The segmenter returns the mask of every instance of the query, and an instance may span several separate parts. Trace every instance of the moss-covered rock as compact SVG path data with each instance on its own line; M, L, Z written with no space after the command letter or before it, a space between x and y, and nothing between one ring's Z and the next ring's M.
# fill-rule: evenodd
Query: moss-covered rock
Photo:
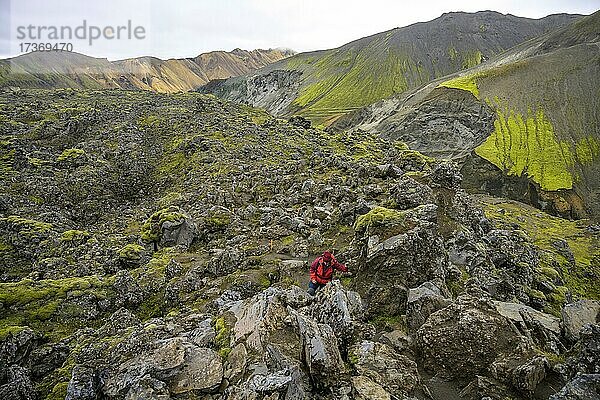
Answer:
M142 240L149 242L155 242L159 241L162 227L165 222L183 221L185 217L177 207L168 207L170 208L163 209L156 212L149 217L142 226L140 233Z

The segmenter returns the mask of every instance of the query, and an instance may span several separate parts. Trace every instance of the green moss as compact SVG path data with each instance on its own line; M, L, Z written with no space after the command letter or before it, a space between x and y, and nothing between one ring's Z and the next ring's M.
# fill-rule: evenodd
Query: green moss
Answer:
M71 148L65 150L58 156L56 161L59 162L69 161L77 159L85 154L85 151L81 149Z
M27 328L27 326L16 326L8 325L10 326L5 326L0 328L0 341L2 341L6 339L9 334L11 335L15 335Z
M0 221L4 221L10 224L14 230L18 231L22 235L27 236L31 236L35 235L48 233L52 230L53 226L52 224L29 219L14 215L4 218L0 218Z
M228 226L231 222L231 217L229 213L222 211L215 211L210 213L205 219L205 224L209 227L213 229L222 229Z
M54 386L51 392L46 396L45 400L63 400L65 399L67 394L67 390L69 382L60 382Z
M448 56L451 61L455 61L458 57L459 53L457 51L454 47L450 47L448 50Z
M157 126L160 122L161 121L160 117L159 117L155 115L149 115L141 117L140 117L137 122L139 127L144 128L152 127Z
M141 239L146 242L154 242L159 240L159 237L163 223L167 222L180 221L184 219L184 216L177 207L169 207L156 212L149 217L142 226L140 232Z
M295 235L292 234L281 239L281 244L285 246L290 246L294 244L295 240Z
M406 325L403 317L395 315L377 315L373 317L368 321L375 325L378 329L388 331L396 330L397 329L401 330L405 330Z
M478 50L474 51L469 51L464 54L462 64L462 69L466 69L471 68L480 64L482 63L483 57L482 53Z
M435 159L431 157L425 155L415 150L406 150L400 152L398 161L402 164L401 165L406 167L408 165L413 168L417 168L419 170L428 169L435 163Z
M6 308L11 310L10 314L0 319L0 330L8 331L20 329L16 327L28 326L37 331L44 333L52 340L58 340L70 334L76 329L80 328L85 323L89 323L86 311L69 300L77 293L86 293L100 298L104 298L109 287L113 281L109 279L102 281L96 276L60 279L58 280L43 280L37 281L25 280L15 283L0 283L0 302Z
M477 74L472 74L470 75L460 76L444 82L440 83L438 87L444 87L458 89L470 92L479 100L479 90L476 82Z
M9 252L13 250L13 246L11 244L3 242L4 241L0 240L0 253L7 252Z
M69 230L62 233L60 240L64 242L81 241L85 241L91 237L90 233L86 231L74 230Z
M404 212L396 210L384 208L385 207L375 207L366 214L359 216L356 221L354 227L355 231L362 231L371 226L393 224L395 225L404 223L405 216Z
M141 256L145 250L143 246L136 244L128 244L118 250L118 254L121 259L128 260L137 261L141 259Z
M31 157L27 157L27 160L30 165L37 168L43 167L44 165L48 164L48 162L44 160L37 158Z
M497 117L494 123L495 129L485 142L475 149L476 154L492 163L510 175L520 176L525 175L538 184L543 190L552 191L563 189L571 189L573 185L573 178L570 170L573 165L573 156L568 143L557 141L552 125L545 115L543 110L539 109L534 113L530 111L525 117L511 110L507 111L497 108Z
M546 297L544 293L538 290L534 289L530 289L527 293L527 295L531 298L533 298L542 300L546 301Z
M593 137L588 137L580 140L575 144L576 156L579 162L583 164L590 164L595 161L599 157L600 153L600 142Z
M538 271L547 278L553 281L557 279L559 277L559 273L554 268L546 266L542 266L538 268Z
M454 298L456 298L465 290L465 286L466 282L470 277L470 276L466 270L467 269L461 268L461 275L459 279L451 281L447 281L447 285Z
M224 358L228 356L231 351L230 337L231 335L231 326L228 322L224 317L220 317L215 319L214 323L214 327L216 332L215 343L216 344L218 353Z

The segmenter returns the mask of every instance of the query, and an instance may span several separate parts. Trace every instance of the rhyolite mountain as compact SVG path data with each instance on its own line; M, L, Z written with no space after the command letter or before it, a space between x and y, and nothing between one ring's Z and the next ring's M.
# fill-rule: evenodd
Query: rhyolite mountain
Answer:
M215 79L222 79L244 74L294 54L291 50L276 49L245 51L238 48L230 52L216 51L201 54L193 58L163 60L155 57L142 57L113 61L101 58L95 58L76 53L62 52L32 52L13 58L0 61L0 86L13 86L25 88L65 88L88 89L118 88L125 89L139 89L170 93L193 90Z
M265 67L256 72L223 81L212 82L201 90L224 98L261 107L277 115L286 116L297 114L308 118L315 123L328 125L344 114L396 94L411 90L435 79L477 65L509 48L573 21L580 16L561 14L538 19L522 18L490 11L473 13L454 12L445 14L431 21L394 29L357 40L334 49L302 53Z
M481 191L530 203L550 212L572 218L600 217L600 98L600 11L553 32L522 44L478 66L455 75L441 78L406 94L387 99L339 119L335 128L369 132L404 141L413 148L431 156L456 159L463 161L464 185L472 191Z
M172 94L118 90L37 90L8 88L0 91L0 398L8 400L39 399L185 399L420 399L566 399L570 393L596 393L599 382L600 228L587 220L575 222L552 216L518 202L486 196L472 197L459 187L463 178L456 163L425 156L398 140L367 132L331 132L313 128L301 118L279 119L261 110L192 92ZM306 293L309 261L328 248L354 273L331 284L312 297Z

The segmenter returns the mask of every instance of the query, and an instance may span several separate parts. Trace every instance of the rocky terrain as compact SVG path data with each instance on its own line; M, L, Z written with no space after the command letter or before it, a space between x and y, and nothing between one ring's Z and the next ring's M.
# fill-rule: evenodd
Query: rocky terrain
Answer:
M60 52L35 52L0 61L0 87L48 88L99 89L107 88L136 89L149 90L164 93L172 93L193 90L215 79L223 79L244 74L294 54L291 50L274 49L249 51L237 49L230 52L216 51L201 54L193 58L163 60L155 57L143 57L112 61L105 59L91 57L76 53Z
M440 77L476 66L510 48L574 21L581 16L562 14L552 15L536 20L488 11L473 13L454 12L444 14L436 19L386 31L348 43L338 48L299 54L236 78L211 83L201 90L206 93L213 93L223 98L264 108L278 116L302 115L317 125L329 125L345 114L391 96L409 91Z
M452 158L463 163L464 187L471 191L480 191L529 203L554 214L569 218L600 217L600 147L598 107L600 40L600 11L558 30L518 46L489 61L462 73L438 79L406 95L387 99L338 120L337 129L375 132L407 143L411 147L433 157Z
M460 187L464 178L457 164L423 155L392 136L353 131L327 132L298 116L283 121L261 110L196 93L161 94L145 91L9 90L0 93L0 398L5 399L441 399L596 399L600 390L600 227L587 220L571 221L552 216L518 202L490 196L470 196ZM328 248L349 267L352 275L342 275L312 298L306 292L309 261Z

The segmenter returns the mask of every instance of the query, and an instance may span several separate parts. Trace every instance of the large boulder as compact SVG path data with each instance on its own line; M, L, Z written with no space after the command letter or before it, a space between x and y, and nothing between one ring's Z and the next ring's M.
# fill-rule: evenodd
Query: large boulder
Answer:
M404 314L409 289L431 280L444 280L448 262L442 238L436 229L437 209L435 205L429 204L405 211L394 210L378 207L358 218L355 227L362 241L362 258L357 269L354 285L366 302L370 313L385 315L399 315Z
M571 375L582 374L600 374L600 324L595 324L593 325L586 325L579 333L580 339L574 347L576 355L567 361Z
M363 341L349 349L349 358L358 373L368 378L382 386L388 392L396 397L404 397L413 394L420 386L420 377L417 368L417 364L405 356L398 354L390 347L382 343L367 341Z
M336 280L330 283L323 289L317 292L316 298L309 308L309 314L317 321L329 325L333 330L338 339L348 344L353 336L356 327L363 318L363 305L360 296L356 292L344 290L340 282Z
M416 335L416 345L426 369L445 377L452 378L472 379L475 375L487 375L489 366L498 358L503 358L509 355L522 352L526 347L523 338L509 321L499 313L494 305L490 300L485 298L482 292L476 293L465 293L449 306L430 315L427 321L421 326Z
M177 394L194 390L199 391L210 392L219 387L223 377L223 368L221 358L214 350L198 347L186 338L180 337L174 337L169 339L162 340L154 344L154 350L139 354L123 363L108 370L102 384L102 391L109 396L117 396L127 392L132 383L142 380L148 376L169 383L171 392Z
M180 372L175 375L171 381L171 393L178 394L193 391L211 391L217 388L221 383L223 376L223 367L220 355L211 349L190 346L187 348L185 361Z
M305 317L299 313L295 313L297 323L300 335L303 352L303 358L312 377L324 383L329 382L337 377L340 373L345 372L345 367L339 351L337 339L333 330L328 324L320 324L310 318Z
M154 243L155 249L157 245L164 247L170 247L180 245L187 249L198 235L198 229L192 218L177 207L169 207L158 211L153 214L146 220L141 229L141 237L143 241L150 243Z
M565 305L562 310L562 319L565 336L571 341L575 341L579 339L579 333L584 326L588 324L595 324L600 322L600 302L598 301L584 299L576 302Z

